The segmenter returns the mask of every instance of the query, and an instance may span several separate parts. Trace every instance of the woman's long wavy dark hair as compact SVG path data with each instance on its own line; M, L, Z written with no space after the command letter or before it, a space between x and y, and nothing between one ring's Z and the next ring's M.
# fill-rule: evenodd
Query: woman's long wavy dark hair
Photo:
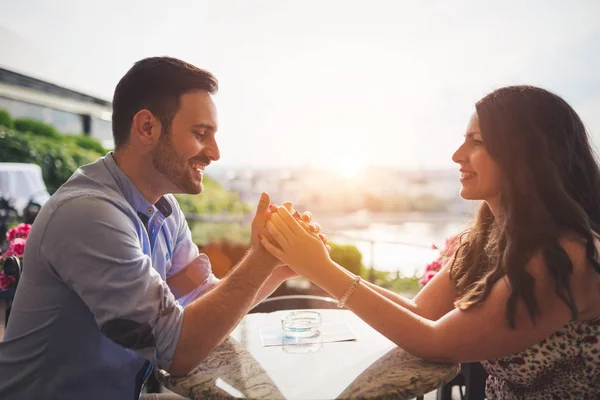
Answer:
M502 218L497 221L486 203L482 204L473 227L461 236L461 243L450 271L459 295L455 304L458 308L466 309L485 300L495 282L506 275L510 283L511 291L507 304L507 317L509 326L514 329L517 300L522 299L533 322L540 311L534 295L534 280L524 267L536 253L541 252L544 261L555 282L556 293L571 310L573 319L577 319L578 315L569 283L574 266L559 242L560 237L566 233L578 235L585 243L586 255L594 269L600 273L600 265L597 261L593 232L600 232L600 172L583 123L574 110L561 97L540 88L528 86L511 86L496 90L479 101L476 107L482 138L490 155L498 165L502 173L500 200L503 208Z

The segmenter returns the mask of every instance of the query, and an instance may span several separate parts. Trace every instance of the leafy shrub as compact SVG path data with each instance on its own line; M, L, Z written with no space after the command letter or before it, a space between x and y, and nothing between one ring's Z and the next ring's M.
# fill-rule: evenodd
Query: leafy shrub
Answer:
M36 135L48 137L57 140L61 140L64 136L59 132L52 126L39 121L27 118L18 118L14 120L14 129L21 132L30 132Z
M14 126L14 122L11 116L6 110L0 109L0 126L4 126L8 128L13 128Z
M331 259L354 274L362 276L364 269L362 262L362 255L356 246L352 245L338 245L334 243L328 243L331 247Z
M177 194L175 195L184 213L208 215L223 214L235 214L242 215L251 211L248 205L240 199L238 193L224 189L215 181L210 178L205 176L203 180L204 187L204 191L199 195Z
M73 142L78 146L85 149L94 151L100 154L105 155L109 151L97 140L89 136L83 135L69 135L64 138Z

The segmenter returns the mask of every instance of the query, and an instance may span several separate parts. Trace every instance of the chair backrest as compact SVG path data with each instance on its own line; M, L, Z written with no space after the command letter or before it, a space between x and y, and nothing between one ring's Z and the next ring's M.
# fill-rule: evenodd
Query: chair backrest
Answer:
M337 309L338 301L330 297L309 295L284 295L286 296L269 297L250 310L249 313L264 313L282 310L299 309Z

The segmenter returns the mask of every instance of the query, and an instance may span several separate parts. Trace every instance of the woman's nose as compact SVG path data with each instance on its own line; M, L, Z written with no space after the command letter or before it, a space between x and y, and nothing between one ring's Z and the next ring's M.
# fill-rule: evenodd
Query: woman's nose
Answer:
M465 162L469 159L467 153L464 148L464 142L454 153L452 156L452 160L456 163L460 164Z

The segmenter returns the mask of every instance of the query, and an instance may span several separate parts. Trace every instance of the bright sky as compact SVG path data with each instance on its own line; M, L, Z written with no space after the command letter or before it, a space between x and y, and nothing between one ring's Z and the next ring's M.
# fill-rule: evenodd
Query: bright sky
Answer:
M136 60L149 56L166 55L178 57L215 73L222 87L216 98L220 121L221 165L241 167L323 165L351 166L370 164L409 168L454 167L450 156L460 141L475 101L493 89L510 84L535 84L559 93L579 112L598 144L600 138L600 1L535 0L531 1L375 1L329 0L179 1L173 2L157 1L5 0L0 18L0 65L110 100L117 81Z

